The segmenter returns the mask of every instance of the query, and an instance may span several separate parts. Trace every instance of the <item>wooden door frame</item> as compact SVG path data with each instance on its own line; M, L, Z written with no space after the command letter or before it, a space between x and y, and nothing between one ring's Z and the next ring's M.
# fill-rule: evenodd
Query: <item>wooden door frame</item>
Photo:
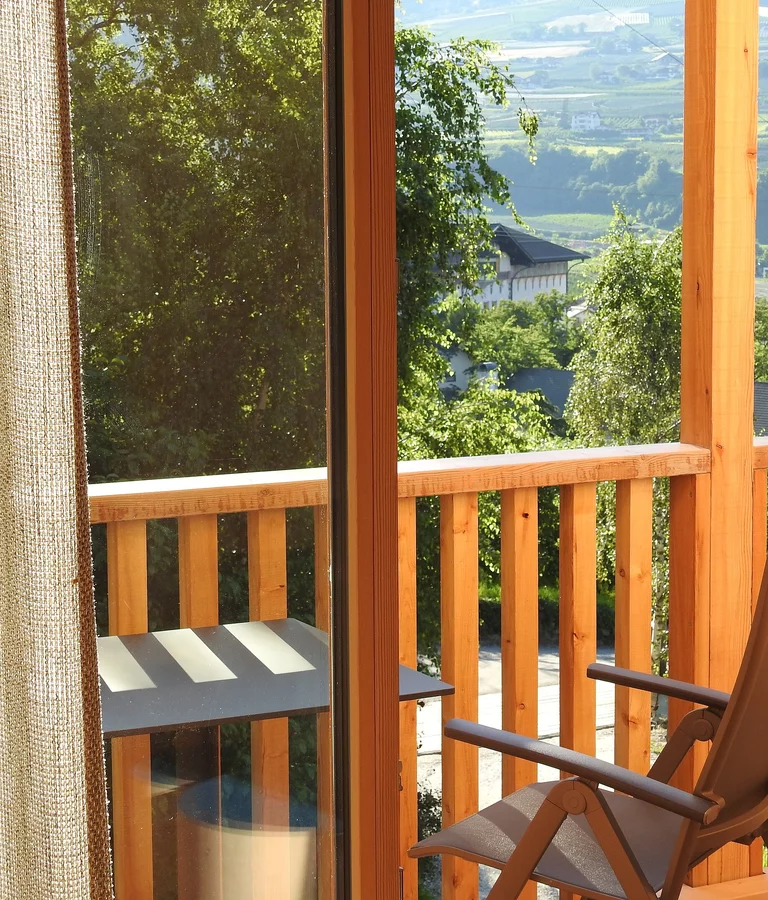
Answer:
M334 697L337 815L337 896L346 900L392 900L399 896L398 689L397 498L397 282L395 226L394 7L392 0L338 0L326 16L327 91L331 126L329 149L329 459L335 659Z

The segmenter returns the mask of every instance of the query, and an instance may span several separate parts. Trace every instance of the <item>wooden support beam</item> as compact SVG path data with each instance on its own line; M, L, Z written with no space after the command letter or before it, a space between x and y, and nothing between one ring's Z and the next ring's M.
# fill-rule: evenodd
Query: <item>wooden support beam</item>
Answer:
M400 702L400 864L403 869L403 900L418 900L418 863L407 856L407 850L418 841L417 733L416 701ZM399 604L399 663L415 668L417 664L417 609L416 586L417 580L416 501L413 497L398 500L398 582Z
M459 494L441 497L440 552L441 584L441 669L443 679L455 686L455 693L442 699L443 724L454 716L477 722L478 709L479 610L478 605L478 499L476 494ZM442 756L443 804L443 828L464 819L478 811L478 747L444 738ZM476 864L451 856L445 856L442 862L442 884L444 900L476 900L478 892L478 868Z
M114 871L116 900L153 900L151 757L149 735L112 739L112 800ZM107 566L109 633L113 635L139 634L148 632L147 562L146 522L142 520L107 524Z
M708 628L717 653L709 656L706 683L717 689L730 690L740 663L750 624L752 589L752 512L755 213L757 138L758 0L693 0L687 3L684 132L683 265L681 440L711 449L709 591ZM712 884L749 875L748 849L730 846L707 861L707 879Z
M277 832L284 832L285 840L254 841L253 866L253 900L286 900L290 893L290 847L288 837L289 815L289 730L287 718L251 722L251 754L254 826ZM286 618L287 613L286 520L285 510L263 510L247 514L249 593L249 617L252 622Z
M397 530L397 303L394 54L394 5L388 0L342 0L343 53L345 345L335 345L334 314L330 318L330 475L332 503L335 476L339 506L331 506L335 522L346 530L345 545L333 546L333 565L343 566L333 584L343 581L347 604L348 747L347 798L348 802L349 896L373 900L389 900L399 894L399 816L398 761L399 752ZM346 433L345 447L339 448L342 427ZM344 381L336 379L342 361Z
M653 481L649 479L618 482L616 488L616 584L615 607L615 657L617 666L650 673L651 660L652 574ZM646 692L617 687L615 719L615 762L644 775L650 768L650 738L651 696Z

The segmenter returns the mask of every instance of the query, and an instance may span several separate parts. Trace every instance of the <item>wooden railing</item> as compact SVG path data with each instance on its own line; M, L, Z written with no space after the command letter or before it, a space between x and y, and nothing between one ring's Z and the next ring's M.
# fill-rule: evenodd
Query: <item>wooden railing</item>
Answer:
M538 735L538 488L560 487L560 741L566 746L591 753L595 752L595 683L586 678L586 666L596 658L596 484L616 481L616 664L648 671L651 661L652 478L671 478L671 666L677 675L695 675L686 623L675 613L676 591L684 578L696 583L699 561L691 519L709 481L710 451L692 445L668 444L400 463L399 470L400 659L411 667L416 665L416 497L440 496L441 639L442 677L456 687L455 695L443 700L443 717L478 718L478 493L501 491L502 677L502 725L532 737ZM109 628L114 635L147 630L146 520L176 517L179 522L179 577L182 626L215 624L218 620L217 515L248 512L249 610L252 620L286 615L286 509L315 507L316 615L319 626L327 628L330 614L326 520L327 487L325 469L310 470L96 485L90 491L92 523L107 523ZM152 897L149 740L140 736L113 742L115 872L119 899ZM417 758L416 703L400 706L402 777L400 825L406 900L418 900L417 869L404 853L417 834ZM446 824L478 810L478 757L476 748L446 740L442 748L443 814ZM616 698L615 754L618 763L639 771L647 770L650 756L650 701L646 695L619 689ZM288 735L285 722L252 727L253 779L284 798L288 782ZM755 441L753 570L756 584L766 559L766 480L768 438ZM443 863L443 898L456 900L477 897L477 866L448 858ZM319 805L330 812L330 722L323 716L318 731ZM502 781L505 794L535 779L537 770L529 763L504 759ZM318 897L331 897L330 835L320 832ZM282 808L268 811L273 820L287 814Z

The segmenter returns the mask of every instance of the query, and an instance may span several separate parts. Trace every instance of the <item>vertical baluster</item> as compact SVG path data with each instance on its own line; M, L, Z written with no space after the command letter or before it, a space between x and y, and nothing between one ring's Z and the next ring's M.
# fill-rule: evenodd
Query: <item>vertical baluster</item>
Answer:
M536 487L501 491L501 611L502 677L502 728L534 738L538 736L538 493ZM537 767L535 763L504 755L502 759L502 794L506 795L537 780ZM536 900L536 884L530 881L523 890L522 900Z
M710 533L710 474L673 477L670 481L670 590L669 613L669 677L702 685L707 685L709 662L709 606L710 586L709 579ZM693 790L706 755L706 745L697 742L682 762L672 779L674 785L688 791ZM670 699L668 710L668 734L672 733L686 713L693 709L693 703ZM704 862L689 873L688 881L693 887L707 884L707 868Z
M652 585L651 579L652 549L653 482L652 478L618 482L616 486L616 584L615 607L615 650L617 666L644 672L650 671L651 655ZM618 686L616 690L615 715L615 760L617 764L643 774L650 769L650 733L651 697L649 693Z
M756 469L753 474L753 524L752 585L752 613L754 614L766 562L768 537L768 471L764 469ZM750 875L759 875L763 873L763 850L764 842L758 838L750 847L749 862Z
M596 701L595 682L587 677L586 668L596 657L596 488L593 483L562 486L560 495L560 744L594 756L596 741Z
M116 900L152 900L153 890L151 764L150 739L148 735L112 739L112 793L114 872ZM144 634L148 629L146 521L138 521L107 523L108 605L110 635Z
M317 842L318 900L333 900L335 896L335 827L333 783L334 777L333 736L331 712L317 715L317 747L318 819ZM320 629L330 633L331 622L330 559L328 521L328 508L324 506L314 508L314 563L315 585L315 625Z
M502 727L519 734L538 738L538 493L536 487L502 491L501 497L501 571L502 691ZM502 760L502 793L506 795L538 779L536 763L505 756Z
M254 900L282 900L288 896L290 888L289 813L289 726L287 717L251 723L251 748L254 827L284 834L281 840L254 840ZM248 512L249 615L252 621L280 619L287 617L286 516L283 508Z
M180 608L180 627L197 628L215 626L219 621L218 562L218 523L216 514L180 517L178 524ZM179 897L188 900L199 897L214 900L224 897L222 850L222 836L219 831L213 841L200 843L198 838L206 833L180 814L177 823ZM175 739L177 777L183 782L194 784L220 777L220 728L213 727L178 732ZM217 804L216 819L221 822L221 793L216 789Z
M595 682L587 678L586 669L596 658L596 484L588 483L563 486L560 491L560 539L559 562L560 602L559 618L560 680L560 745L592 755L596 752L596 695ZM559 900L576 900L577 896L561 890Z
M478 699L479 616L478 605L478 517L477 494L466 493L441 497L440 557L441 577L442 678L455 686L455 694L443 699L443 724L454 716L477 722ZM478 807L478 752L476 747L443 738L442 766L443 790L443 826L450 825L476 812ZM475 900L478 893L478 865L453 857L444 857L442 863L443 897L447 900Z
M407 851L418 839L417 743L416 701L400 702L400 749L401 773L400 814L400 864L403 868L403 900L418 900L418 866L416 861L408 858ZM398 511L398 549L399 635L400 663L415 668L417 663L416 549L416 498L404 498L399 500Z

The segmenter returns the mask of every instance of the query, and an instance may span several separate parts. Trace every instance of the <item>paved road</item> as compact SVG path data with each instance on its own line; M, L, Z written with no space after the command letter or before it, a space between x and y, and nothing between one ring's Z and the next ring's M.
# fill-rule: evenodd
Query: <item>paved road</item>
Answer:
M539 657L539 737L552 738L559 734L559 660L556 648L542 648ZM499 646L483 646L481 650L478 667L480 696L479 701L479 723L495 727L501 727L501 650ZM419 756L426 756L440 752L441 734L441 702L439 697L425 702L418 712ZM597 681L597 728L613 727L614 722L614 687ZM602 651L597 655L600 662L613 663L613 651Z

